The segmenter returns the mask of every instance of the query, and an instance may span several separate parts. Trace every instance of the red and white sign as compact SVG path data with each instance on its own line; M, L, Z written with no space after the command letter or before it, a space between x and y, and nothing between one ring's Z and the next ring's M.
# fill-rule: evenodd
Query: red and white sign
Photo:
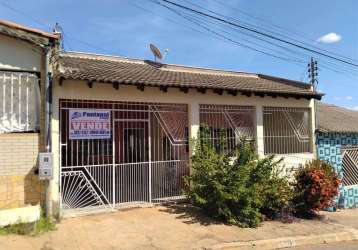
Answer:
M108 110L84 109L69 109L69 139L107 139L111 138L110 115L111 117L110 111Z

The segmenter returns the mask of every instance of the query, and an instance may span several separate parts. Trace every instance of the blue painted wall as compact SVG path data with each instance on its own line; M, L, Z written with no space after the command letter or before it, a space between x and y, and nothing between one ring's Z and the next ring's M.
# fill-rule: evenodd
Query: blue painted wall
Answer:
M318 158L326 161L330 163L334 167L340 178L344 177L343 176L342 165L342 157L341 150L342 146L358 146L358 133L322 133L320 132L316 134L316 141ZM341 185L340 190L340 194L338 198L338 203L340 207L349 208L358 207L358 185L354 186L345 186Z

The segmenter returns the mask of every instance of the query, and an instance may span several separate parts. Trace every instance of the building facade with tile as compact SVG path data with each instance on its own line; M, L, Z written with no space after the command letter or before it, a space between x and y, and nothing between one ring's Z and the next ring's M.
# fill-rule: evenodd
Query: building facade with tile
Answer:
M317 131L316 135L317 155L319 159L329 162L335 169L342 181L340 188L340 194L337 201L340 208L353 208L358 207L358 123L358 112L339 107L332 105L317 102Z

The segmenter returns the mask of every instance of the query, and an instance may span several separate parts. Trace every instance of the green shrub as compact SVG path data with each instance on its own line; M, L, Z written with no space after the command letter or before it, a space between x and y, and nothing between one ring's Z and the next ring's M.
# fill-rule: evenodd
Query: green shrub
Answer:
M262 214L271 219L275 219L279 214L280 216L283 210L291 210L291 203L293 195L293 191L288 180L287 176L282 173L282 169L279 165L281 161L275 161L273 156L269 156L261 160L257 167L264 170L265 172L261 181L261 193L263 197L264 201L260 210Z
M333 167L324 161L317 160L313 160L300 167L295 176L294 192L295 194L293 201L295 211L297 215L306 216L314 215L320 210L325 209L333 205L335 197L339 194L339 189L338 189L340 181Z
M241 139L237 146L237 150L228 153L224 146L225 139L222 135L220 151L214 147L209 137L209 129L206 127L201 127L199 138L196 144L195 153L192 159L192 164L193 174L185 179L190 187L187 194L195 205L201 208L204 212L210 216L224 221L231 224L235 224L244 227L255 227L262 221L263 217L262 213L267 213L272 217L287 201L280 196L281 190L287 187L286 183L277 175L275 175L273 170L277 167L278 162L274 160L274 155L260 160L256 153L253 144Z

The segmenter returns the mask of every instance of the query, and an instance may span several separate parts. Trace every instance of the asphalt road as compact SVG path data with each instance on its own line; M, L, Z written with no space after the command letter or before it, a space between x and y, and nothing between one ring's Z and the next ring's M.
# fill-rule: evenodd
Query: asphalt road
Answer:
M349 242L342 242L331 244L312 245L304 246L300 247L290 248L288 249L299 250L358 250L358 241L351 241Z

